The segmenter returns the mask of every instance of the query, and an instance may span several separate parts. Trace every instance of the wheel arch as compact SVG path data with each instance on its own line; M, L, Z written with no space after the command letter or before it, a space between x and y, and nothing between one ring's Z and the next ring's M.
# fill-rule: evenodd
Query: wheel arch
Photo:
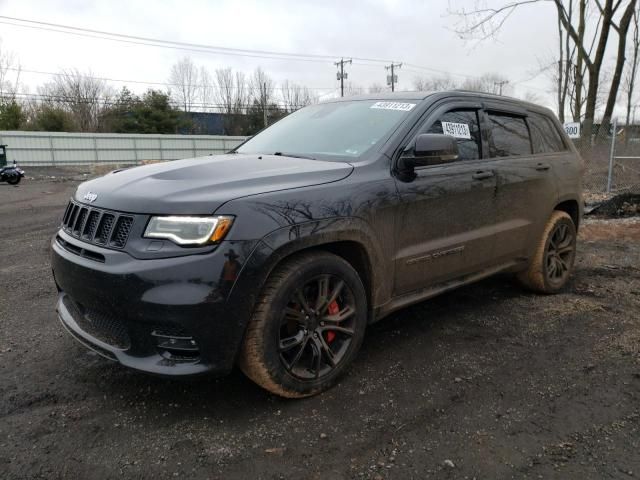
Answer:
M582 213L579 202L575 199L566 199L555 205L553 211L561 211L565 212L570 215L576 227L577 232L580 222Z
M381 250L369 226L364 220L352 218L341 218L321 221L279 229L263 238L263 243L272 248L267 265L264 271L262 285L276 267L293 256L308 252L321 250L337 255L350 264L361 278L367 294L370 313L370 317L376 305L384 303L391 290L391 282L384 282L384 274L389 272L389 268L385 263Z

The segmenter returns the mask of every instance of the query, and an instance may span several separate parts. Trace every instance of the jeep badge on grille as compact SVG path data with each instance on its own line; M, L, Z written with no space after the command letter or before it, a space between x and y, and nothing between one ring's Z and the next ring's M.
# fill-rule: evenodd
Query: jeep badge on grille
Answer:
M89 202L90 203L94 202L97 198L98 195L97 194L90 191L84 195L83 199Z

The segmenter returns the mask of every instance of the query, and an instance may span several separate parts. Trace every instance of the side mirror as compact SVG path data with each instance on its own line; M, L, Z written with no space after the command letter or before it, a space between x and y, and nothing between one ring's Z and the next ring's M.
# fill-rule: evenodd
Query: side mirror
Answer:
M410 155L403 155L400 159L399 166L401 170L411 170L417 167L441 164L456 161L459 157L457 142L455 138L451 136L442 134L422 134L417 136L411 148L406 152Z

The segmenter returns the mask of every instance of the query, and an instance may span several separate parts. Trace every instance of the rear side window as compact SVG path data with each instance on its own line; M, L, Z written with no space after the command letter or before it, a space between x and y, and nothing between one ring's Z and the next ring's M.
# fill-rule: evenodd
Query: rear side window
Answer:
M472 110L460 109L447 112L440 116L424 133L447 134L455 137L457 142L459 153L459 160L472 160L481 158L481 140L477 110Z
M552 153L565 151L566 147L556 127L548 117L537 113L530 113L527 118L530 128L534 153Z
M491 129L491 135L489 145L490 157L503 157L517 155L529 155L532 153L531 146L531 142L527 125L523 117L500 113L492 112L488 112L488 116Z

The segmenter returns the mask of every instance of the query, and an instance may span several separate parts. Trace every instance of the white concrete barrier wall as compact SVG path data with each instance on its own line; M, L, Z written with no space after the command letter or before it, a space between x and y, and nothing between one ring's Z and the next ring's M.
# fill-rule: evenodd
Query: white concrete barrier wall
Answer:
M0 144L7 144L7 163L12 163L14 159L21 166L61 166L84 165L97 163L106 164L137 164L148 161L173 160L226 153L243 141L246 137L230 136L139 134L62 133L53 132L0 131Z

